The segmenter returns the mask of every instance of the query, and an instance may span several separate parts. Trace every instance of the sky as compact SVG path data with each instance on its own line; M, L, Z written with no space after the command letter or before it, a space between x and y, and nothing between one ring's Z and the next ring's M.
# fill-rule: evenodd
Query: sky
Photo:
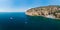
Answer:
M31 8L39 7L42 6L55 5L60 5L60 0L0 0L0 12L24 12Z

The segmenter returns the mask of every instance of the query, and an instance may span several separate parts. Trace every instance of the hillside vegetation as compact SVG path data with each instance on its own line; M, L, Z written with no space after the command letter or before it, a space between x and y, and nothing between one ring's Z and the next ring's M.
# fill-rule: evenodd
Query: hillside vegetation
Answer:
M58 5L50 5L48 6L44 6L33 8L30 9L26 11L26 15L35 16L46 16L50 15L56 18L60 18L60 6Z

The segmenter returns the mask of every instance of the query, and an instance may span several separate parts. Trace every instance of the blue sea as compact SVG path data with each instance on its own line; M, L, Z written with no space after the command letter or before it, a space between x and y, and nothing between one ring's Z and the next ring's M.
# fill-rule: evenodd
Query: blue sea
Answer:
M0 12L0 30L60 30L60 20L56 19L47 18L39 16L29 16L27 15L23 12Z

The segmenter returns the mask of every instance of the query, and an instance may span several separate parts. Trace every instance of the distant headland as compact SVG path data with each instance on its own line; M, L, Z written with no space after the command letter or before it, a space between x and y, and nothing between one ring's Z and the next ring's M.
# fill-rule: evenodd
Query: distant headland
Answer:
M51 5L47 6L44 6L33 8L30 9L25 12L27 14L25 15L34 16L41 16L45 17L52 18L60 19L60 6L58 5Z

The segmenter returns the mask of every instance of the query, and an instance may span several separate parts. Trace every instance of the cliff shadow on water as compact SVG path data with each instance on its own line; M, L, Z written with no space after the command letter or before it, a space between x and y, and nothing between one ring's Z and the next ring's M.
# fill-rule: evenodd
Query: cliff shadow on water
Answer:
M51 29L55 30L56 29L60 29L60 20L59 19L55 19L47 18L40 16L28 16L27 14L28 19L32 25L34 29L36 27L37 28L46 29L50 30L48 29L53 30Z

